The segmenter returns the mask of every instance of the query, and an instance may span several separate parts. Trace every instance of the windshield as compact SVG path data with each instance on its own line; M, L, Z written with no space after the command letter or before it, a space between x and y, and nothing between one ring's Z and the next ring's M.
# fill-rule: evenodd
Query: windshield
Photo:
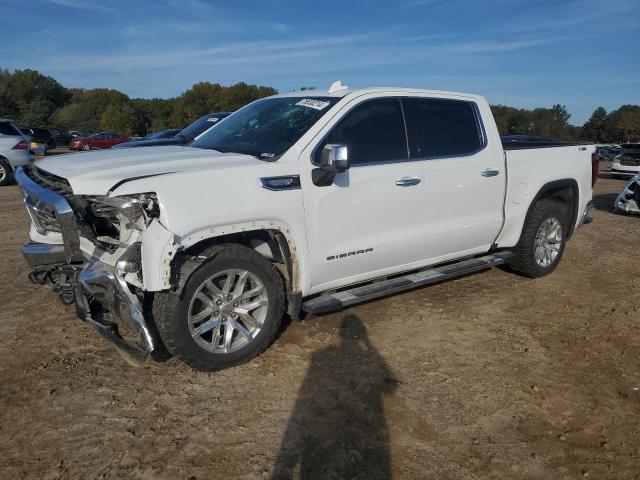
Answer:
M216 128L209 131L191 145L192 147L212 149L222 152L234 152L252 155L260 158L271 159L279 156L292 146L318 119L340 99L329 97L278 97L255 101L232 115Z
M229 114L225 113L221 113L219 114L208 114L200 118L191 124L180 131L179 135L187 139L188 140L192 140L207 130L215 125Z

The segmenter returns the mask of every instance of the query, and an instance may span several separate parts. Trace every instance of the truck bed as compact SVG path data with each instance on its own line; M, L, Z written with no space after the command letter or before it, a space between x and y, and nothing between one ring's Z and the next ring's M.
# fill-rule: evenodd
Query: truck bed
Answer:
M505 149L506 189L504 208L505 223L496 241L497 246L507 248L515 246L519 240L520 234L530 206L538 193L547 186L572 184L578 189L577 213L582 212L592 197L592 154L595 150L595 145L573 144L534 146ZM579 213L576 220L580 220Z

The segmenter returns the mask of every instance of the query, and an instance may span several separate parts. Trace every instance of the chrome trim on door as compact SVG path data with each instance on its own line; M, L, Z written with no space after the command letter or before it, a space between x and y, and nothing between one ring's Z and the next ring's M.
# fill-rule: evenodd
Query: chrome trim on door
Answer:
M487 169L480 173L484 177L493 177L499 175L499 170L489 169Z
M403 178L396 181L395 184L398 186L409 186L418 185L421 181L421 179L416 177L403 177Z

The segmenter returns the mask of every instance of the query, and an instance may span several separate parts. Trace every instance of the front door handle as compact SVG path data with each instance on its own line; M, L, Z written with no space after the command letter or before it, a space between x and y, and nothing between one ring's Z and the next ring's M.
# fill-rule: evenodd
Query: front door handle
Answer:
M418 185L421 181L421 179L416 177L403 177L394 183L398 186L409 186Z
M488 168L480 173L484 177L493 177L499 175L499 170L497 170Z

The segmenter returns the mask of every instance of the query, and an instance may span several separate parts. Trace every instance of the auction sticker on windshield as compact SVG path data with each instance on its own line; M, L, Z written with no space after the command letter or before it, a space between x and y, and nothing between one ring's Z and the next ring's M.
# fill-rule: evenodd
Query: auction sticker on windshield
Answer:
M304 99L296 103L296 105L303 106L311 108L318 110L322 110L327 107L331 103L329 102L311 99Z

